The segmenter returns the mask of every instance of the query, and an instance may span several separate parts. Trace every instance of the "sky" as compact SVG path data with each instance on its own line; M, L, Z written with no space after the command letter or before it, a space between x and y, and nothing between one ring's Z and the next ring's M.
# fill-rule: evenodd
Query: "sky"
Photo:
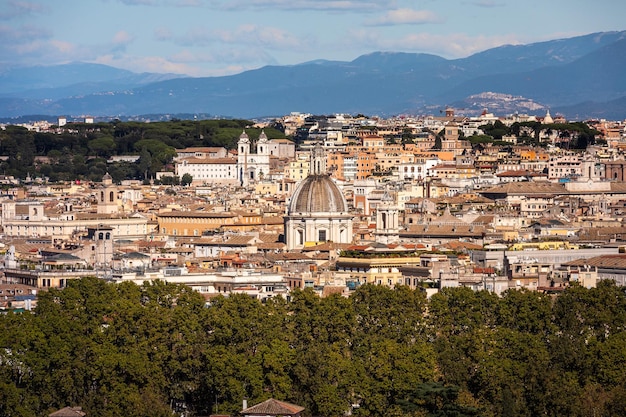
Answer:
M217 76L234 74L268 65L292 65L320 59L350 61L362 55L377 51L427 53L450 59L466 57L474 53L505 44L524 44L606 31L626 30L626 1L620 0L269 0L0 0L0 68L80 62L100 63L136 72L174 73L192 76Z

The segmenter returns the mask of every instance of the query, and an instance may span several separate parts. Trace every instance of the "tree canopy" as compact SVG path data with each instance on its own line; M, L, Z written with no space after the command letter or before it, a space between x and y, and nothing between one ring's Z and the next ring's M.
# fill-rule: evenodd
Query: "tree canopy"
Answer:
M303 405L305 416L343 416L348 412L363 416L536 416L599 416L622 415L626 407L626 293L612 282L603 281L594 289L572 286L555 299L537 292L510 290L500 297L487 292L474 292L466 288L445 288L427 301L424 292L403 287L361 286L348 298L337 295L321 298L309 289L293 291L289 301L279 297L264 303L241 294L216 297L207 305L202 296L186 287L157 281L139 286L131 283L112 284L90 277L70 282L66 289L41 292L36 311L0 315L0 416L43 416L68 405L80 405L91 416L154 416L232 414L239 412L244 397L251 405L271 397Z
M262 129L249 127L254 124L246 120L206 120L196 121L182 120L146 123L136 122L121 122L116 120L108 123L70 123L58 132L38 132L30 131L23 127L10 125L4 130L0 130L0 155L8 156L7 160L0 163L3 174L23 178L27 175L48 177L52 181L82 179L99 181L107 170L116 182L126 179L141 179L153 177L155 173L170 165L177 149L182 149L187 147L218 146L234 149L239 136L244 129L252 140L257 139ZM139 164L125 162L105 163L111 155L140 155ZM284 133L271 127L265 130L269 138L285 138ZM35 157L48 157L48 159L35 164Z

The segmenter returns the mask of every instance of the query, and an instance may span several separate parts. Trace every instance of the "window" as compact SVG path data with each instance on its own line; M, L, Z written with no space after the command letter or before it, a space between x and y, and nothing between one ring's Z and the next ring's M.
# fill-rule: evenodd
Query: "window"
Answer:
M319 230L318 233L318 241L326 241L327 239L327 237L326 230Z

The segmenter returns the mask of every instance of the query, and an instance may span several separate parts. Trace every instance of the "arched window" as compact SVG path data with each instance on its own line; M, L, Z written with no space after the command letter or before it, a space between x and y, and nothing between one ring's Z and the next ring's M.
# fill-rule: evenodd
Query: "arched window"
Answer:
M110 191L109 196L109 202L114 202L114 192L112 191Z

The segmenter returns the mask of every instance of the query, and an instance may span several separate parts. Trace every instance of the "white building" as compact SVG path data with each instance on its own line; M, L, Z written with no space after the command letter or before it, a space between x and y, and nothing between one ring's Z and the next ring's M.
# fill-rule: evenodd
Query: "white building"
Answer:
M235 185L238 183L238 166L237 159L228 157L222 158L199 158L195 156L181 159L176 164L175 171L177 176L181 178L186 174L190 175L195 185L212 184Z
M145 239L148 234L152 232L148 223L148 219L142 215L138 214L127 216L113 216L109 214L86 214L74 212L70 210L53 217L46 216L43 203L39 201L26 201L4 200L2 204L2 226L5 235L11 237L28 237L47 236L60 239L70 239L76 232L85 231L91 228L111 227L114 238L137 239Z
M238 142L237 168L239 181L240 185L245 186L264 178L270 171L270 148L267 136L262 130L255 147L254 152L252 152L251 143L249 138L245 131L240 136Z

